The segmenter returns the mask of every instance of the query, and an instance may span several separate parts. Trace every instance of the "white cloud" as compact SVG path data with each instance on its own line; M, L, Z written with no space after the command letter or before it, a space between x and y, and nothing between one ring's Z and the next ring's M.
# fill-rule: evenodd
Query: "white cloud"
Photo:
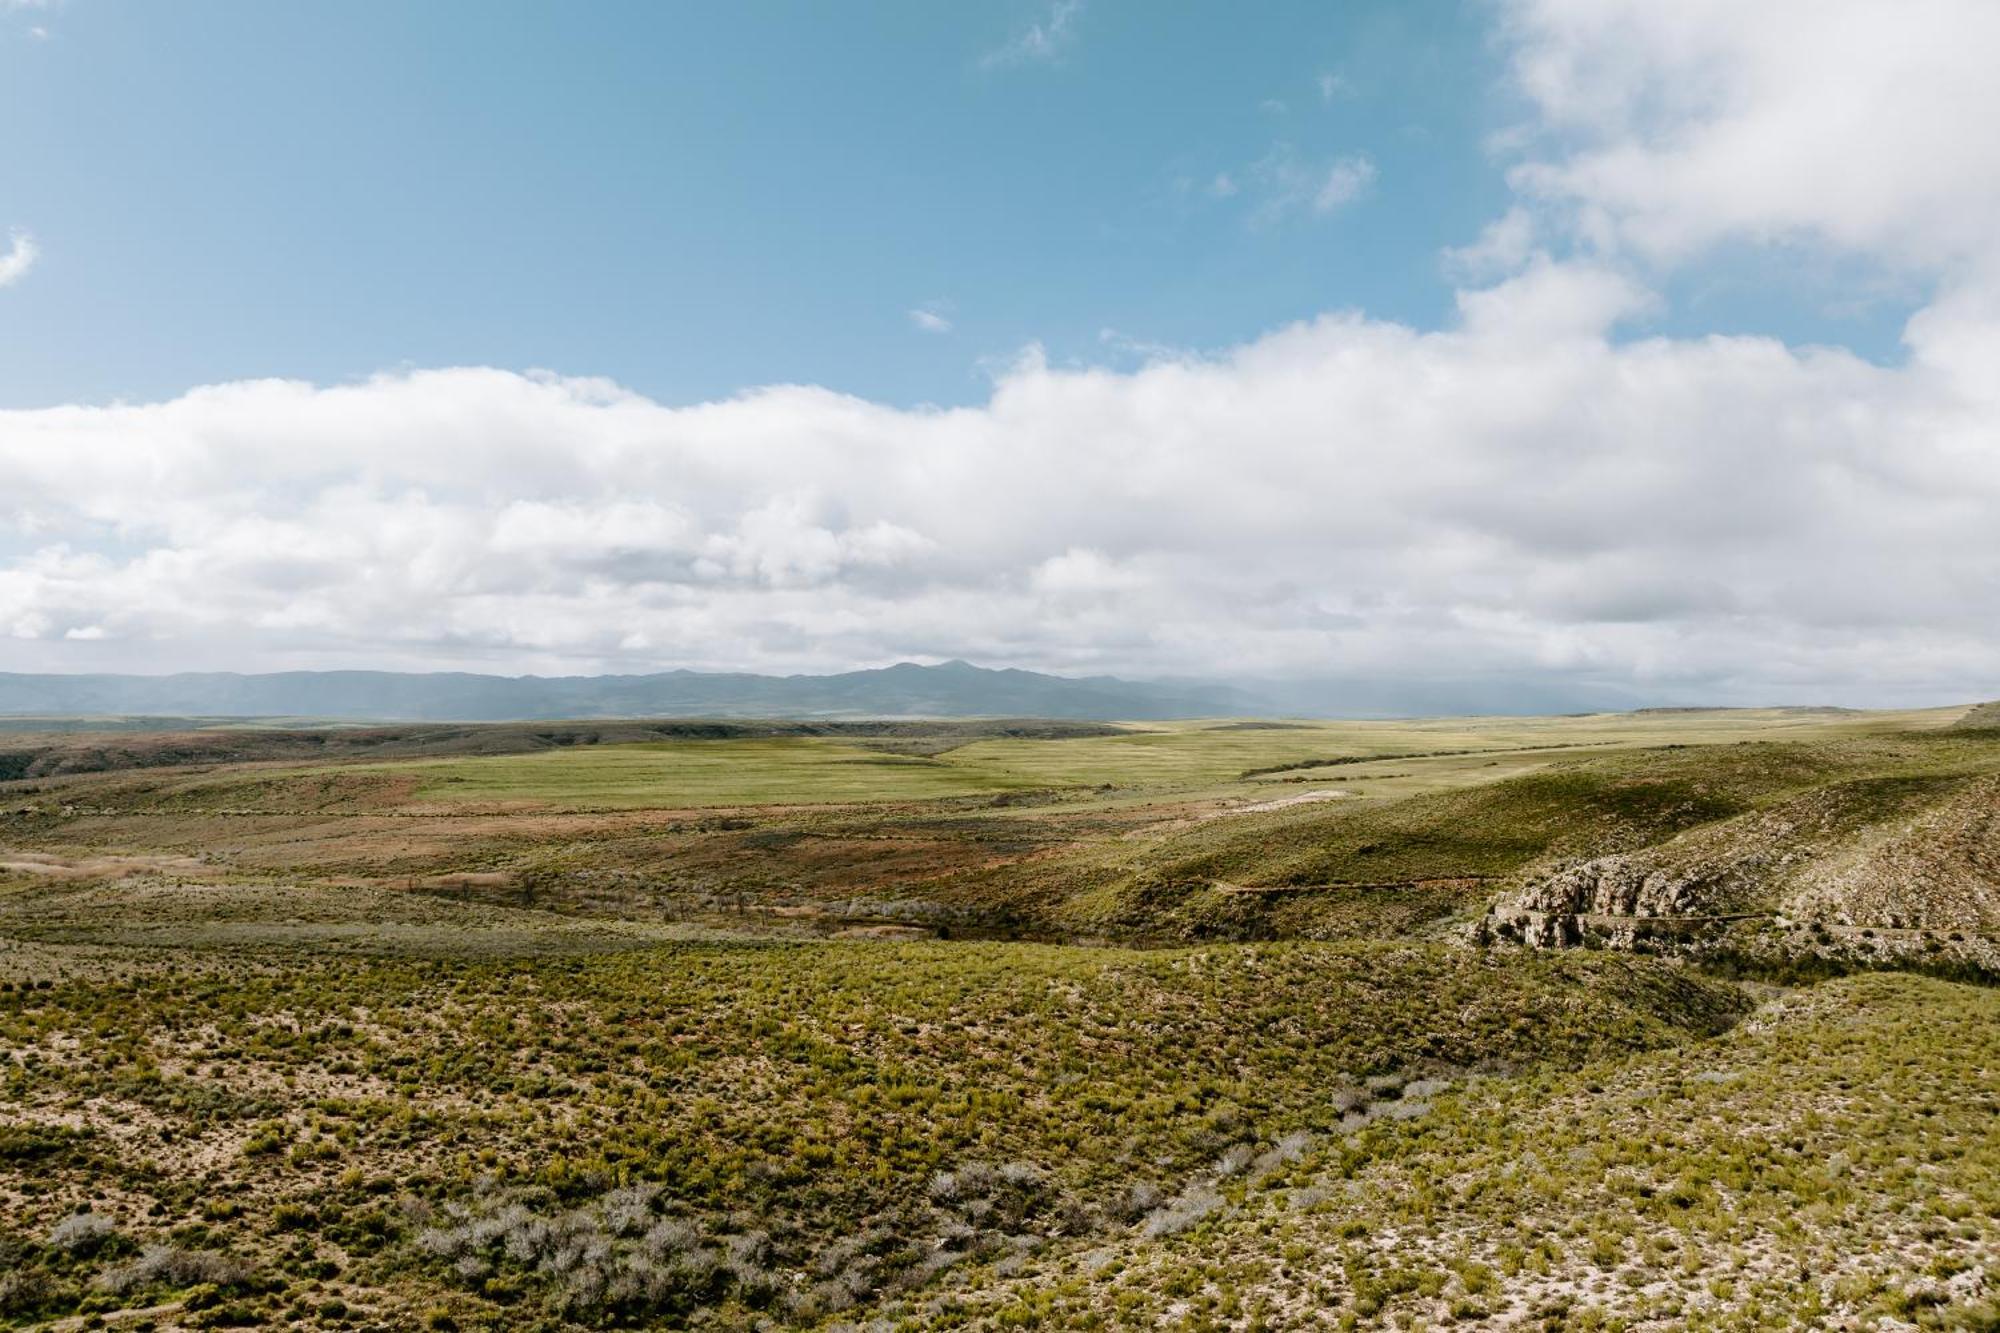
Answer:
M1362 154L1338 159L1328 167L1312 197L1312 210L1317 214L1325 215L1337 211L1363 194L1376 178L1376 169L1370 159Z
M1246 193L1255 201L1250 215L1255 222L1267 225L1295 215L1330 216L1367 194L1378 174L1373 161L1364 154L1349 154L1327 161L1312 161L1301 156L1291 144L1280 143L1240 173L1223 172L1206 187L1210 196L1220 199Z
M9 250L0 254L0 288L12 285L28 273L39 257L39 248L31 235L21 230L16 230L11 234Z
M1329 103L1337 99L1355 96L1356 91L1351 81L1339 72L1329 71L1319 74L1316 84L1321 100Z
M952 320L934 303L930 305L910 309L907 313L909 319L914 326L923 332L935 334L946 334L951 332L954 326Z
M2000 457L1992 447L2000 405L1987 370L2000 323L1987 309L1937 310L1905 369L1748 338L1614 343L1606 330L1649 298L1615 270L1541 261L1510 282L1464 294L1459 325L1433 334L1355 315L1328 315L1212 356L1154 360L1128 373L1017 361L979 408L905 411L799 386L673 409L602 383L471 369L420 372L330 388L270 380L213 386L164 403L0 412L0 528L23 553L0 564L0 622L15 666L279 665L299 662L524 669L673 666L825 669L928 652L1057 669L1565 680L1705 697L1879 699L1987 695L2000 665Z
M1990 261L2000 224L2000 137L1985 131L2000 119L2000 8L1986 0L1766 0L1752 5L1729 0L1509 0L1503 24L1517 82L1537 112L1530 155L1513 176L1528 197L1568 212L1575 227L1600 246L1671 263L1722 240L1805 240L1925 268Z
M1134 338L1111 326L1099 329L1098 340L1100 346L1127 357L1144 362L1175 361L1195 361L1200 359L1199 354L1189 349L1151 340Z
M1032 63L1054 63L1074 44L1076 24L1082 10L1082 0L1054 0L1046 14L1009 42L983 56L980 63L987 68Z
M1534 251L1537 226L1530 210L1516 205L1485 227L1476 241L1470 245L1448 249L1445 254L1447 269L1475 279L1490 279L1519 269L1527 263Z

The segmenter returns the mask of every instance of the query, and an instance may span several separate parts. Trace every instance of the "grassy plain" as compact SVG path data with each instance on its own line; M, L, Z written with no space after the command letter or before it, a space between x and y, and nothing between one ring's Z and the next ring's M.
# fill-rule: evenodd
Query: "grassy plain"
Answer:
M2000 1326L1997 992L1908 973L1848 975L1855 958L1813 941L1905 938L1909 950L1860 960L1933 970L2000 928L1980 884L2000 885L2000 732L1954 724L1965 709L1896 715L1803 710L1273 726L1215 722L1033 736L951 728L608 741L598 728L408 730L302 765L300 734L161 741L56 739L11 750L23 777L0 791L0 1326L82 1328L1064 1328ZM1805 948L1806 968L1671 951L1533 951L1474 942L1494 901L1634 856L1658 882L1822 912L1817 938L1751 923L1766 949ZM1909 919L1934 898L1964 923L1949 940Z
M1061 739L974 739L932 755L887 754L831 738L785 738L574 747L538 753L404 762L355 770L415 777L417 799L566 808L687 808L777 804L920 800L1030 790L1164 797L1325 780L1388 782L1383 794L1402 795L1515 774L1547 763L1567 751L1606 752L1661 745L1860 735L1946 725L1965 710L1876 713L1776 709L1598 715L1540 719L1498 718L1369 722L1297 722L1262 728L1224 721L1127 724L1121 734ZM1386 760L1412 769L1389 775Z
M376 770L416 778L415 799L491 805L530 805L568 809L686 808L929 800L1023 789L1034 780L935 756L882 753L818 737L746 740L683 741L453 760L413 761Z

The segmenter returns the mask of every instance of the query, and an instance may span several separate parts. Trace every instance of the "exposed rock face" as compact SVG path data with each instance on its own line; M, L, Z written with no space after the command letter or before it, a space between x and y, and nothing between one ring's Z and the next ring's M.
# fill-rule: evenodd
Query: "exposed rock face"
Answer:
M1497 935L1540 947L1567 947L1584 943L1584 922L1592 917L1685 914L1695 901L1694 886L1685 878L1643 863L1638 855L1625 854L1568 865L1530 883L1498 906L1490 920Z
M1770 883L1799 858L1794 844L1801 825L1796 815L1775 812L1744 817L1689 832L1659 846L1546 868L1497 902L1486 927L1490 935L1545 948L1635 940L1639 934L1685 936L1693 930L1754 913L1767 902Z
M1609 856L1563 868L1525 889L1517 901L1521 908L1553 914L1647 916L1708 915L1726 880L1734 877L1731 866L1678 868L1656 864L1661 858L1638 853Z
M1739 947L1747 931L1787 939L1793 951L1881 956L1916 953L1986 957L2000 938L2000 778L1985 776L1928 779L1899 784L1859 783L1819 788L1770 809L1699 827L1651 848L1540 868L1498 899L1474 936L1544 948L1588 946L1692 951L1724 939Z

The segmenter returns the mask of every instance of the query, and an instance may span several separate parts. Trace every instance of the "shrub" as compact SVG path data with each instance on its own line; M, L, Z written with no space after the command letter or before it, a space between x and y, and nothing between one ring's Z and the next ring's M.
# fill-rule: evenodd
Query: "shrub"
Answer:
M184 1250L169 1244L153 1244L146 1247L137 1259L106 1272L97 1279L97 1286L111 1294L121 1295L149 1286L159 1285L179 1287L207 1284L220 1288L243 1286L251 1278L248 1266L235 1257L214 1251Z
M40 1270L21 1267L0 1272L0 1316L14 1316L27 1315L54 1301L60 1293L59 1287L48 1274Z
M1141 1229L1143 1235L1149 1238L1169 1237L1183 1233L1223 1205L1224 1197L1208 1186L1194 1186L1146 1217Z
M318 1222L317 1214L307 1206L291 1202L278 1204L271 1213L271 1225L277 1230L297 1230L306 1228Z
M449 1264L464 1284L485 1291L506 1264L543 1278L550 1307L579 1316L610 1314L639 1319L718 1301L732 1287L750 1304L766 1304L778 1296L777 1285L763 1266L770 1249L769 1237L760 1231L723 1237L719 1251L692 1221L659 1213L660 1191L651 1185L616 1189L576 1209L545 1216L518 1198L504 1203L490 1200L482 1207L450 1206L445 1211L454 1224L430 1227L415 1238L418 1249Z
M116 1234L116 1226L109 1217L93 1212L82 1212L71 1215L57 1224L50 1233L48 1242L51 1247L71 1254L84 1255L93 1254Z
M1143 1181L1133 1185L1113 1209L1114 1215L1125 1222L1136 1222L1162 1205L1161 1191L1153 1184Z

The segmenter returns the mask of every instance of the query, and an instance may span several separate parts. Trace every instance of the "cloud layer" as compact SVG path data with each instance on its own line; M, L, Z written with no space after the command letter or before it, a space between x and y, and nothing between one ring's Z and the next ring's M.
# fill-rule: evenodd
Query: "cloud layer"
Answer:
M1520 205L1457 259L1469 276L1454 325L1434 332L1338 312L1205 357L1161 355L1134 372L1050 367L1032 352L996 378L989 402L971 409L902 411L813 387L779 386L700 406L666 407L607 383L473 368L412 372L334 388L273 381L205 387L164 403L0 413L0 637L22 668L332 665L579 669L679 666L823 670L929 654L1069 671L1544 683L1658 699L1934 701L2000 694L2000 288L2000 152L1964 132L2000 110L1963 48L2000 51L1985 4L1858 5L1660 6L1523 0L1504 19L1534 121L1509 142ZM1720 242L1744 240L1837 247L1919 275L1938 295L1910 324L1903 366L1753 338L1621 339L1619 323L1651 307L1653 275ZM1869 27L1885 14L1913 27L1894 43ZM1874 121L1841 104L1855 90L1884 108ZM1880 189L1830 178L1876 170Z

